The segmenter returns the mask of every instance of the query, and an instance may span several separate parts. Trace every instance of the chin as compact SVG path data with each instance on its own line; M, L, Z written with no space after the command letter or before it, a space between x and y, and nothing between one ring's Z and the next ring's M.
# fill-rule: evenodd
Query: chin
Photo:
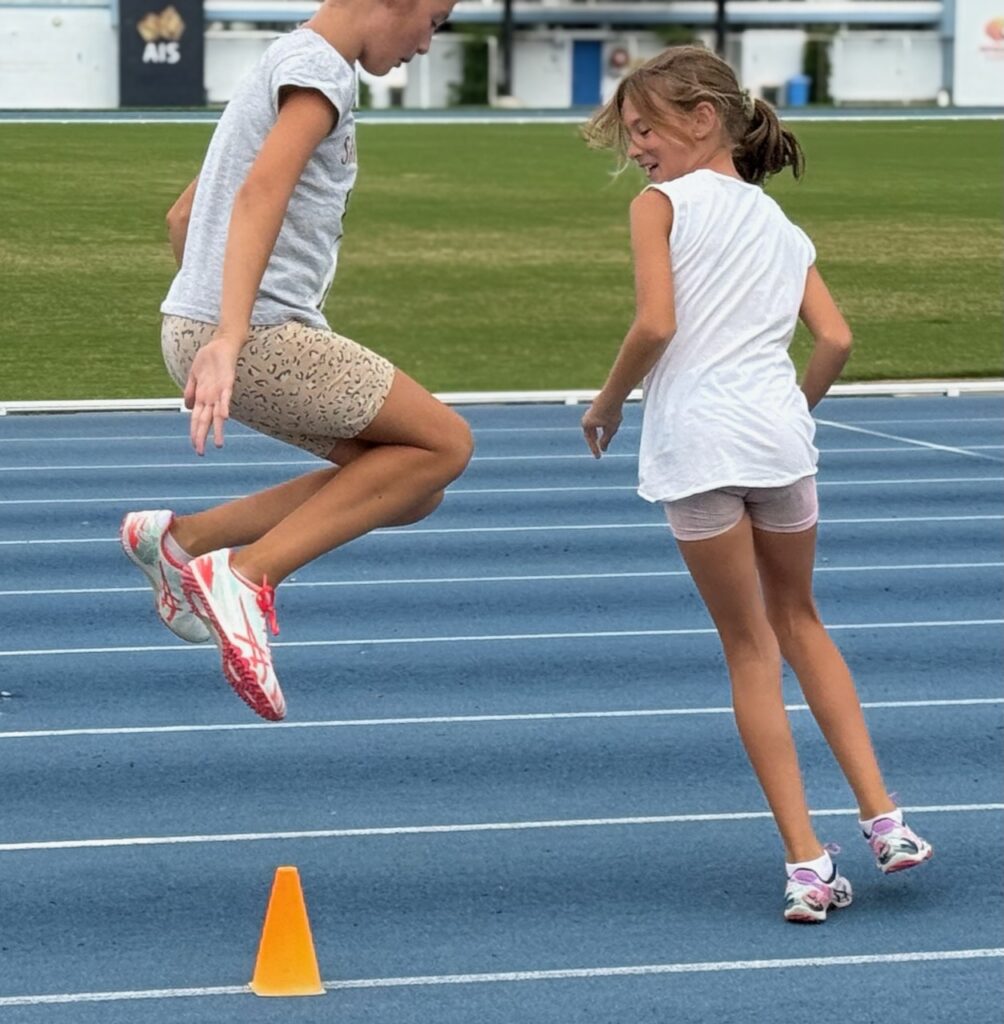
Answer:
M398 62L388 58L381 61L372 60L365 58L360 58L359 63L362 68L368 73L375 76L381 76L385 75L398 66Z

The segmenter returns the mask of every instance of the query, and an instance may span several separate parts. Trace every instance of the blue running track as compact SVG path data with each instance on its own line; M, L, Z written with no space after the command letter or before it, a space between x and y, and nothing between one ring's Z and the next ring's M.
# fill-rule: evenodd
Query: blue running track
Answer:
M414 527L376 532L310 565L279 589L276 662L290 708L283 725L260 722L222 683L215 648L184 646L157 623L147 586L119 552L116 527L125 510L147 507L191 511L280 481L317 464L301 453L233 426L224 449L196 459L180 413L0 417L0 1019L11 1024L134 1024L337 1021L341 1024L772 1024L825 1015L847 1022L993 1022L1004 1016L1002 993L1002 525L1004 521L1004 396L832 399L819 407L821 526L817 588L824 617L854 670L887 780L937 853L928 866L884 878L857 832L852 798L790 678L786 682L809 795L822 836L843 846L840 864L855 886L855 905L816 928L783 923L781 846L735 733L719 644L658 511L633 493L640 410L632 405L609 457L594 463L577 430L581 406L468 407L478 455L434 517ZM322 998L263 1000L247 992L274 868L299 867L326 993Z

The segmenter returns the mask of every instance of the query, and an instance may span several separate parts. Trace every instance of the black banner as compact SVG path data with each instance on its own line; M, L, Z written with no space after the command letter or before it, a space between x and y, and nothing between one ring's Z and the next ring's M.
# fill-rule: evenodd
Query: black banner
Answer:
M202 0L119 0L119 58L120 106L191 106L205 104L204 69L204 16Z

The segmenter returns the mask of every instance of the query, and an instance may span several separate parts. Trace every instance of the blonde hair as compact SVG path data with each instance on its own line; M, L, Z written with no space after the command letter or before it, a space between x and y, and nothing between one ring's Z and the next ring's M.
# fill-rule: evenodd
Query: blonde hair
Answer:
M700 103L708 102L715 108L724 132L732 145L732 156L739 174L748 182L761 184L770 176L789 166L797 179L804 172L804 154L795 136L781 124L772 106L741 88L732 69L726 62L704 47L690 45L670 48L628 73L620 82L614 95L582 128L583 138L593 148L615 150L622 168L627 166L630 137L622 116L623 103L628 100L651 127L672 130L671 117L674 109L690 112Z

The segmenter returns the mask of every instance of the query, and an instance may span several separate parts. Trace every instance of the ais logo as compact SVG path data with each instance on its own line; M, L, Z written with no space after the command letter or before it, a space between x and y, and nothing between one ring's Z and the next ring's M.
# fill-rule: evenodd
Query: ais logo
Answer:
M175 6L170 5L159 13L150 12L137 22L136 29L145 43L142 59L142 63L175 64L181 60L180 41L186 26Z
M986 34L993 42L998 43L1004 42L1004 17L999 17L989 20L984 28Z

